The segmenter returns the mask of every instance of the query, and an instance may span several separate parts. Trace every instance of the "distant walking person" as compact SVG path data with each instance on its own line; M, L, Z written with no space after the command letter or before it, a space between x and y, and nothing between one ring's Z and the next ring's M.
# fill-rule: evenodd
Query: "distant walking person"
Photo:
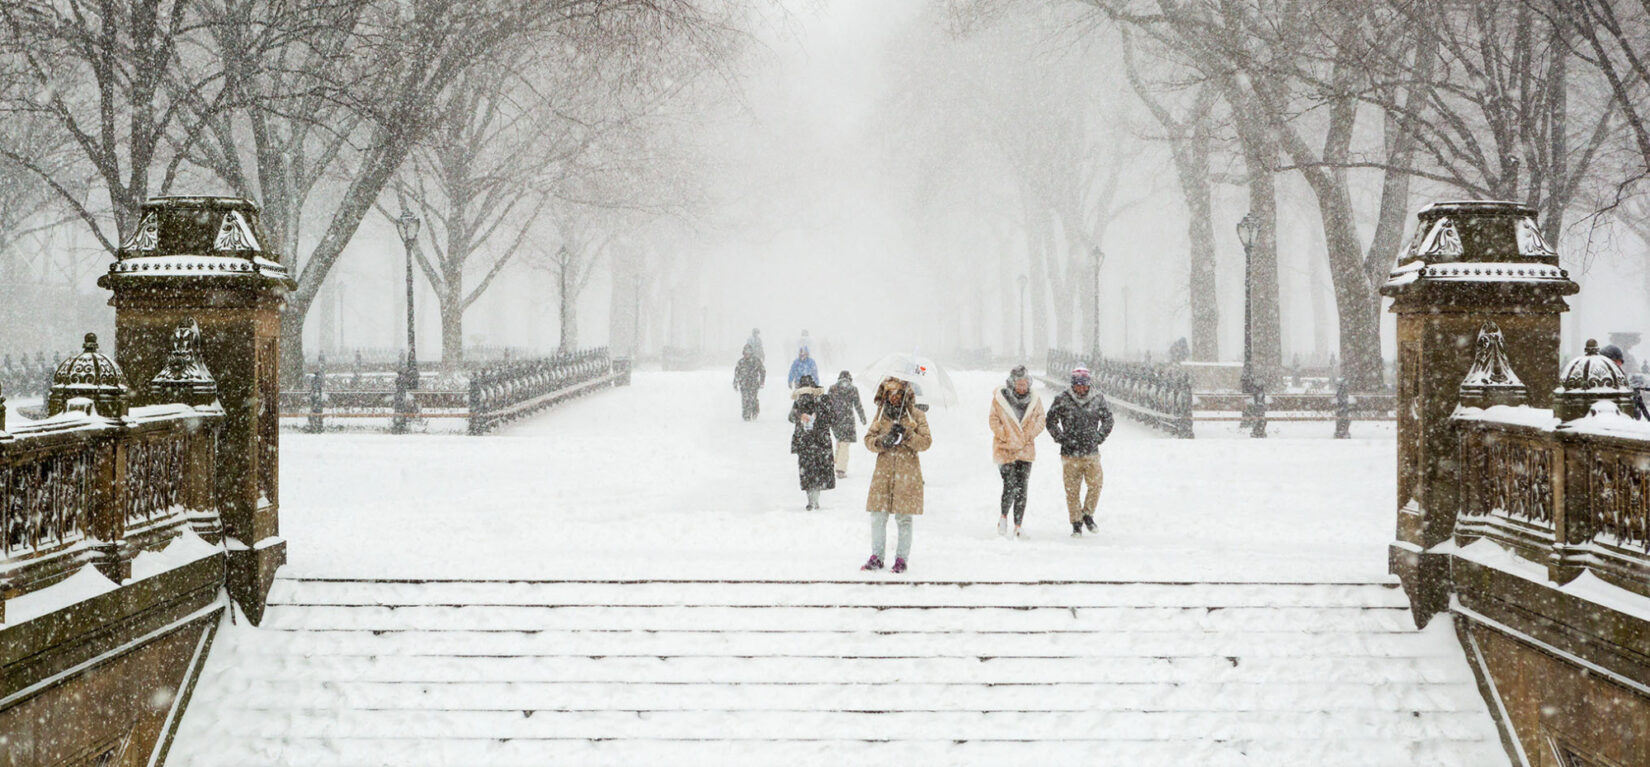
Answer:
M931 447L932 440L925 414L916 406L910 383L890 377L879 385L874 401L877 411L864 437L864 445L878 456L868 495L867 510L872 516L872 555L861 569L871 571L883 569L886 543L886 525L890 514L897 519L898 537L893 573L905 572L911 546L912 518L923 513L924 489L919 453Z
M831 406L825 390L816 386L814 379L805 375L792 393L793 403L789 419L794 425L790 451L797 456L800 485L808 497L807 510L819 509L820 492L835 488L835 478L832 467L831 426L830 420Z
M1019 538L1026 506L1029 475L1035 458L1035 439L1045 428L1045 412L1040 397L1032 390L1031 381L1024 366L1017 366L1010 372L1005 386L994 394L989 415L989 425L993 435L993 459L997 463L1003 482L1000 517L997 529L999 535L1007 536L1009 516L1012 510L1015 539Z
M759 411L758 392L765 383L765 366L752 347L748 343L743 350L741 359L736 364L733 383L735 390L740 392L742 405L741 410L743 420L751 421L756 419Z
M1046 423L1048 432L1061 447L1063 475L1069 517L1075 537L1081 535L1085 526L1089 532L1096 532L1096 525L1093 518L1103 480L1098 448L1109 435L1114 425L1113 416L1102 394L1093 389L1090 371L1084 367L1072 371L1070 388L1058 395L1047 413ZM1085 482L1088 486L1087 498L1082 497L1082 489Z
M808 376L817 381L818 377L817 365L811 356L807 346L801 346L798 351L798 355L791 365L787 379L788 388L796 389L799 381L803 376Z
M751 335L746 341L746 345L753 350L754 356L765 364L765 352L760 334L759 328L753 328Z
M860 392L853 383L849 371L842 370L835 384L829 389L832 417L832 431L836 439L835 452L835 471L838 478L846 477L851 446L857 439L855 415L861 425L866 424L866 415L861 403Z

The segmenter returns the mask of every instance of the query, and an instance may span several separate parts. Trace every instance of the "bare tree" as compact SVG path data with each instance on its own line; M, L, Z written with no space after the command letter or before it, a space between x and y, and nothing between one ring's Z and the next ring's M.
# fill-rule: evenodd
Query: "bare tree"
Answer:
M158 167L168 168L157 190L165 194L174 178L178 159L169 152L167 137L185 118L185 102L218 103L224 95L219 71L186 50L186 40L200 31L201 17L191 0L108 0L99 3L10 0L0 5L0 67L27 83L27 87L7 88L0 112L48 118L64 135L72 136L84 162L106 192L115 223L112 231L105 227L100 210L75 191L72 181L82 175L44 165L23 146L0 139L0 155L41 178L111 254L134 225L138 207L158 187L152 178Z
M1186 209L1188 248L1188 301L1192 322L1190 349L1193 359L1210 361L1219 360L1219 317L1212 207L1211 151L1216 127L1214 111L1218 98L1217 91L1205 81L1194 77L1189 85L1173 82L1157 84L1146 82L1137 65L1133 42L1125 27L1121 36L1125 70L1131 87L1163 131L1174 161L1177 180ZM1176 97L1185 102L1178 114L1168 99ZM1190 90L1189 97L1177 92Z
M442 365L450 372L463 364L463 316L519 252L544 209L549 194L540 177L554 171L558 159L552 153L570 148L555 139L572 123L559 121L520 81L516 72L505 63L475 69L460 78L446 105L443 126L413 154L393 186L403 211L410 203L429 226L430 236L418 241L415 257L436 294L442 329ZM479 265L478 279L468 284L465 273ZM393 221L397 214L379 207L385 218Z

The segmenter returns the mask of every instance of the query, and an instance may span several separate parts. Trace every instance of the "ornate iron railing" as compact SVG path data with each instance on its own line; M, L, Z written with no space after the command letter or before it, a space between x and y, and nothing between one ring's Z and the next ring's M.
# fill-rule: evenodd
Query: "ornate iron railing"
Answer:
M1397 399L1393 392L1352 393L1343 380L1336 382L1334 392L1263 392L1256 393L1195 391L1190 374L1178 364L1101 359L1051 348L1048 354L1048 377L1063 386L1071 370L1081 365L1090 368L1095 384L1123 415L1180 438L1192 438L1194 423L1240 421L1249 426L1256 437L1264 435L1267 422L1335 422L1335 438L1350 437L1350 424L1356 420L1393 421Z
M1048 354L1047 371L1050 378L1061 383L1069 379L1071 371L1080 366L1088 366L1094 384L1120 413L1144 424L1181 438L1191 438L1193 421L1193 395L1189 376L1176 365L1121 361L1102 358L1094 359L1052 348Z
M472 434L483 434L503 423L516 419L563 401L628 378L628 369L616 372L607 347L541 359L518 361L482 369L471 375L469 382L468 432Z
M410 421L437 419L466 419L469 433L484 434L499 424L568 398L562 390L572 386L584 394L593 380L602 385L629 385L629 360L611 360L605 347L545 357L520 359L478 367L454 376L425 374L418 389L408 389L404 375L346 373L353 380L345 381L323 369L307 374L305 390L287 390L280 393L282 418L304 418L307 432L322 432L330 419L392 419L392 430L404 431Z

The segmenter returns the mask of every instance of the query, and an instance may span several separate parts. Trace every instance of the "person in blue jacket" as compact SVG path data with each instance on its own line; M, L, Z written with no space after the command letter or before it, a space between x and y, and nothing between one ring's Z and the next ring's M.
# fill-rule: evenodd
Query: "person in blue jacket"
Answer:
M809 350L805 345L798 349L798 355L791 365L787 379L788 387L792 389L797 388L798 383L803 376L808 376L817 381L818 377L817 365L810 355Z

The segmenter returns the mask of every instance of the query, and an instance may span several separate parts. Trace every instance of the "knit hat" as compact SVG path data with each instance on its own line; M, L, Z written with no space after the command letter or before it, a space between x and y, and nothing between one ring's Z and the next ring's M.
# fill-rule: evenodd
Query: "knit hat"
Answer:
M1010 371L1006 382L1011 389L1019 380L1027 380L1029 377L1026 369L1024 365L1018 365Z
M1089 369L1085 367L1079 367L1072 370L1071 375L1071 384L1076 387L1077 385L1088 386L1092 383L1091 373Z
M839 381L847 381L851 382L852 378L850 372L847 370L842 370L839 374Z
M1599 353L1603 356L1612 360L1619 366L1625 365L1624 355L1622 351L1618 346L1611 344L1602 348Z

